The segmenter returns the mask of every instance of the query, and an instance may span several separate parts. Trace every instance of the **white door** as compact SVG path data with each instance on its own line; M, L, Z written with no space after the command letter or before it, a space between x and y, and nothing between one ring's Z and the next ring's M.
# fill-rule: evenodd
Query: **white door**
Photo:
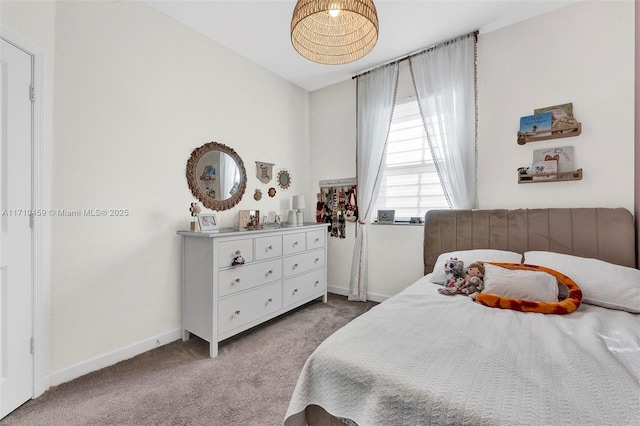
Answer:
M0 419L32 397L33 391L33 356L31 352L31 339L33 331L32 262L30 214L32 190L31 179L32 108L30 90L32 83L32 56L1 39L0 60L0 131L2 146L0 153L0 186L2 193L0 199L0 229L1 233L0 260Z

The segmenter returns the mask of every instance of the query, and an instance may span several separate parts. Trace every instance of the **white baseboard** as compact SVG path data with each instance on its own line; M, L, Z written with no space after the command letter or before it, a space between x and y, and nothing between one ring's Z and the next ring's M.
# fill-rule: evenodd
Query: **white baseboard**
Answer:
M178 329L141 341L120 349L91 359L62 370L50 374L47 379L48 384L47 387L54 386L67 382L89 373L115 364L121 361L131 358L147 351L182 338L182 329Z
M333 285L328 285L326 290L330 293L336 294L344 296L348 296L349 292L347 288L342 287ZM383 295L375 293L367 292L367 300L378 302L382 302L388 299L390 296Z

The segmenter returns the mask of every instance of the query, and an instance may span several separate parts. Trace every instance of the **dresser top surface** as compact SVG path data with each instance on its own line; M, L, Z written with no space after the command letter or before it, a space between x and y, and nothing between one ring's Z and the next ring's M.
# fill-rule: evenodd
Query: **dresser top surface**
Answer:
M237 228L222 228L216 231L186 231L188 230L177 231L178 236L179 235L191 237L210 238L226 237L230 236L249 235L272 233L286 231L304 231L314 229L327 229L327 223L318 223L310 222L297 226L290 226L286 224L282 224L278 227L265 227L261 229L253 230L240 230Z

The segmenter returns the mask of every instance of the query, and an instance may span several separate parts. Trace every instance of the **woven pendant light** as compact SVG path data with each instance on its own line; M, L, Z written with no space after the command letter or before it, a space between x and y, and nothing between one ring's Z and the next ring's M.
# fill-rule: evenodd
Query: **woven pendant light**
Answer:
M371 51L377 42L379 26L376 9L372 0L298 0L294 10L291 25L291 40L294 47L299 54L312 61L323 64L336 65L349 63L363 57Z

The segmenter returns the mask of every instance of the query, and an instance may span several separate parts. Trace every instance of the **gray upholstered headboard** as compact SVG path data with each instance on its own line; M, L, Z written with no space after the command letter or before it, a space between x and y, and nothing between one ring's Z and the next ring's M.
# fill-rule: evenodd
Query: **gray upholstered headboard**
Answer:
M635 240L635 228L632 214L624 208L553 208L555 209L479 210L431 210L425 215L424 238L424 274L431 272L438 256L442 253L460 250L486 248L508 250L522 253L533 250L550 251L603 260L608 262L631 267L636 267Z

